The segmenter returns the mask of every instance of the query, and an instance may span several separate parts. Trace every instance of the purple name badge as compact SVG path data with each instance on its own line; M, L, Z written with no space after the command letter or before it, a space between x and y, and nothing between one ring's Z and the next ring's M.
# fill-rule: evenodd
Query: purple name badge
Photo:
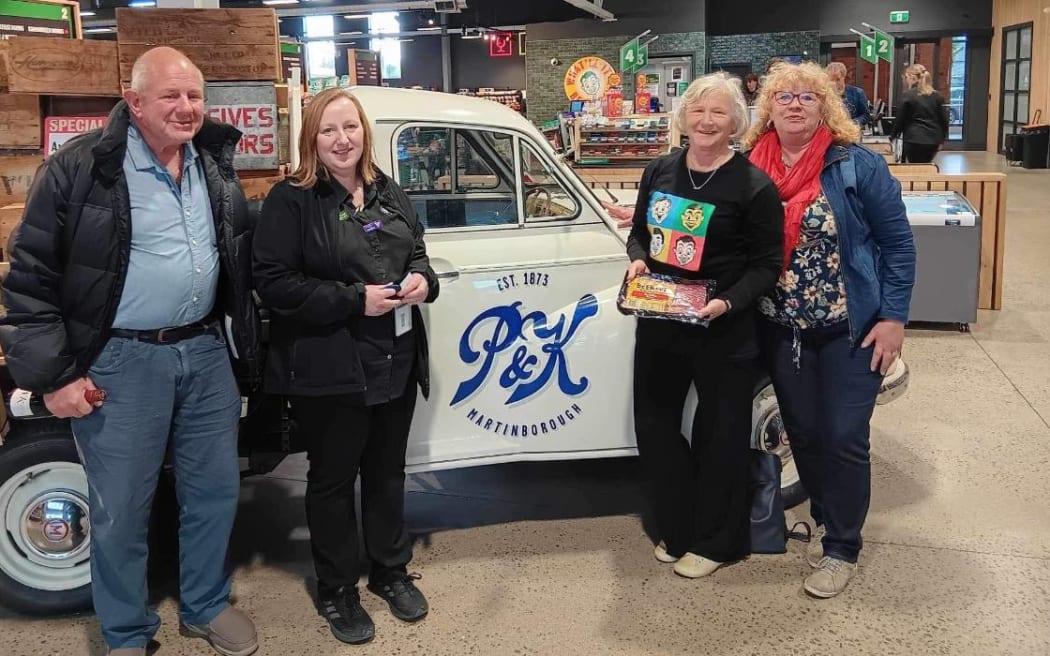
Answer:
M383 220L377 220L363 226L364 232L369 233L381 229L383 225Z

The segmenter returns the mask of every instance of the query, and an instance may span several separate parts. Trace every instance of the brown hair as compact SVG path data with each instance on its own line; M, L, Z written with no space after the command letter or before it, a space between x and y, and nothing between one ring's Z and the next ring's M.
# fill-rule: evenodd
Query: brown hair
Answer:
M791 64L786 62L778 64L763 80L757 99L757 118L745 138L745 149L752 149L764 134L773 128L771 118L774 93L795 88L813 92L820 98L822 119L831 131L835 143L841 145L860 142L860 128L852 121L843 101L834 87L826 71L816 63Z
M906 78L910 76L915 78L915 84L908 83L910 88L917 88L919 95L930 95L935 92L932 83L932 76L923 64L911 64L905 71Z
M373 184L378 177L373 154L373 135L371 125L359 99L346 89L333 88L325 90L313 97L304 110L299 146L300 164L290 176L293 186L306 188L311 187L320 179L325 181L331 176L318 157L317 140L321 125L322 116L328 105L341 98L347 98L353 103L358 111L364 135L362 153L357 168L358 174L366 184Z

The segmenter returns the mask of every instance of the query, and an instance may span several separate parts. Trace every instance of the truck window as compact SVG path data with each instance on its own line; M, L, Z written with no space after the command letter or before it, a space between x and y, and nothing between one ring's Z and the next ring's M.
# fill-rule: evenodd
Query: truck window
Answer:
M519 220L513 153L513 139L510 135L479 129L417 126L402 129L397 138L398 180L409 196L420 219L427 228L473 228L517 224Z
M521 172L522 176L523 204L526 220L535 219L562 219L573 218L578 214L579 206L576 200L566 189L554 174L551 168L530 145L523 140L521 150L522 163Z

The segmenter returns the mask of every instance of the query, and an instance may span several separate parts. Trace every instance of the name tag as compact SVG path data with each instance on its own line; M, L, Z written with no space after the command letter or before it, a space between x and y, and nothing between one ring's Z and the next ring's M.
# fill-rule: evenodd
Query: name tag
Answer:
M369 233L381 229L383 226L383 220L377 220L363 226L364 232Z
M412 321L411 306L402 306L394 309L395 332L395 336L401 336L408 332L412 329ZM411 274L406 274L400 285L402 289L406 286Z

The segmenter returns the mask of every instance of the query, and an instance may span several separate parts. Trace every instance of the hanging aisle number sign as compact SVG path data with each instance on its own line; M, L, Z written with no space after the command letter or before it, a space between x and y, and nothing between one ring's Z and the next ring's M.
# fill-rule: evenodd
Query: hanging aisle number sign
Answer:
M880 31L876 31L874 36L875 46L875 52L878 58L888 62L892 62L894 54L894 40L891 36Z
M860 45L859 47L861 59L869 63L874 64L877 62L878 57L876 53L876 44L874 39L870 37L862 35L860 38Z
M640 48L638 38L634 38L620 48L620 70L626 73L630 73L634 71L638 68L639 52Z

